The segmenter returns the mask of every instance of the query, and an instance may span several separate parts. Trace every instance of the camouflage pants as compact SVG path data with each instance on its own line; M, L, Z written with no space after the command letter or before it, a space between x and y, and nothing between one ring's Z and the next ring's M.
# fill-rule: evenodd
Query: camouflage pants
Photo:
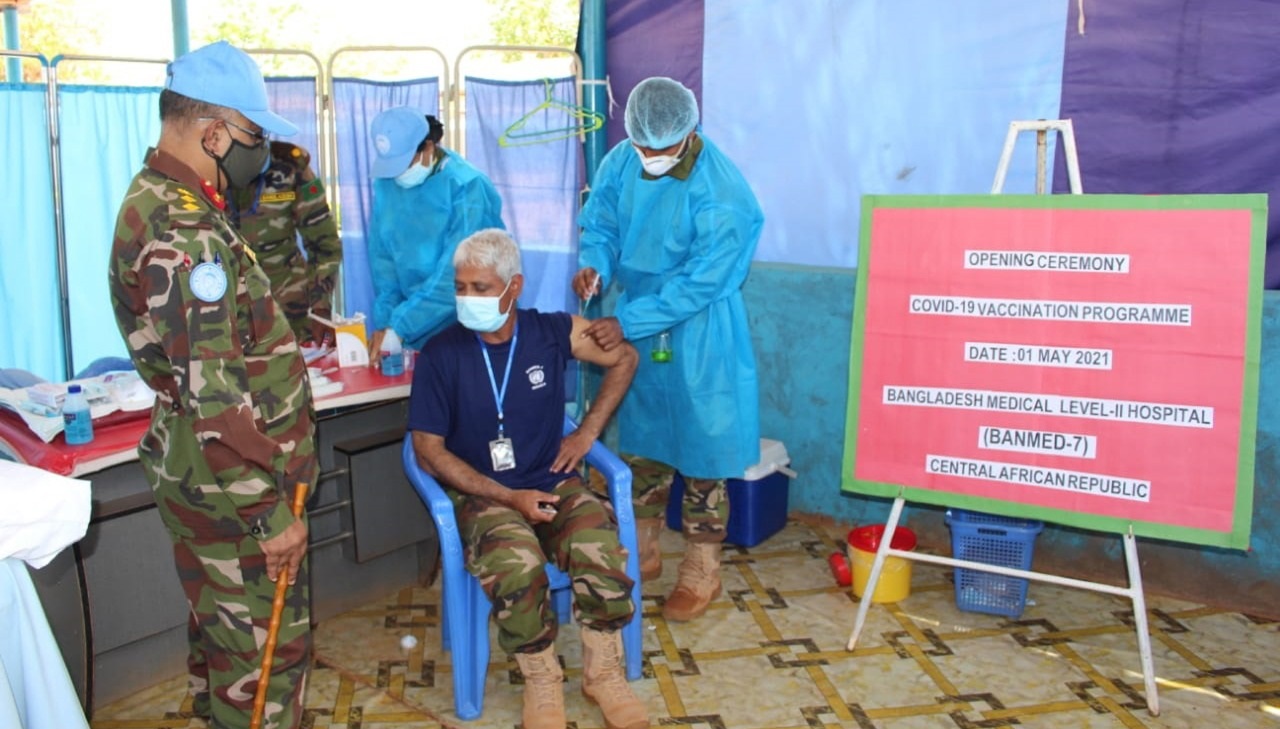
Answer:
M190 646L188 661L190 690L195 713L209 719L211 729L236 729L249 726L276 586L266 577L265 558L255 539L247 535L238 539L178 539L174 546L175 560L182 586L190 607L188 631ZM294 585L288 590L275 650L262 724L263 729L295 729L300 726L311 648L308 563L304 557Z
M549 560L570 577L575 615L584 626L600 630L616 630L629 622L635 610L630 595L634 583L625 571L627 553L620 543L612 508L575 476L558 483L552 492L560 497L556 516L548 523L531 526L519 512L489 500L449 491L455 503L468 571L479 580L494 609L500 647L507 653L537 652L552 644L557 634L557 619L549 598L544 564Z
M689 542L724 542L729 514L729 503L724 479L699 479L682 477L685 485L682 503L682 531ZM623 456L623 460L631 467L633 478L633 500L636 519L663 519L676 469L657 461L637 456Z

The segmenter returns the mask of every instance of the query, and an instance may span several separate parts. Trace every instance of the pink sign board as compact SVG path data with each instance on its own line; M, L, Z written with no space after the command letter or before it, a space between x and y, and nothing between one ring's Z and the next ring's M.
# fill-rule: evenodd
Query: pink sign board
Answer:
M969 196L963 197L871 197L864 200L862 263L859 270L844 487L848 490L1036 518L1111 531L1123 531L1223 546L1247 546L1251 506L1265 197L1259 196Z

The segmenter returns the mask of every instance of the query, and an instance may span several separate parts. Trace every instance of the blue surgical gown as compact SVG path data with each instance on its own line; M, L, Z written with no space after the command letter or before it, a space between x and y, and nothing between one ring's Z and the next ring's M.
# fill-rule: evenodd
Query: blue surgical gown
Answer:
M702 149L685 181L669 175L643 180L640 162L628 140L616 145L602 161L581 216L579 267L591 267L600 273L602 287L616 280L622 289L614 311L626 338L637 347L641 362L619 412L621 450L670 464L690 478L738 477L759 459L758 387L755 360L741 288L747 276L764 219L751 188L733 163L704 136ZM652 361L650 354L653 338L662 331L671 331L673 358L665 364Z
M483 173L448 149L437 170L420 185L405 190L392 179L374 179L372 188L373 200L368 236L368 252L375 294L372 324L375 330L393 328L408 348L419 349L431 337L456 320L452 257L459 242L476 231L487 228L504 228L499 194Z

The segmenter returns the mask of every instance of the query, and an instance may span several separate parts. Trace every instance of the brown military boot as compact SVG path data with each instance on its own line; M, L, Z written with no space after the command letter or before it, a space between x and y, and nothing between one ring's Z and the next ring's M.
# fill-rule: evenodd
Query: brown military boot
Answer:
M651 581L660 577L663 569L659 540L662 527L662 518L643 518L636 520L636 533L638 545L640 574L643 581Z
M600 707L607 729L648 729L649 720L646 708L634 694L626 680L622 657L621 637L619 631L605 632L584 627L581 631L584 661L582 690L585 696Z
M537 653L516 653L515 658L525 679L523 699L522 721L524 729L566 729L566 723L563 692L563 673L552 645Z
M722 588L719 572L721 559L721 543L699 543L689 542L686 547L686 553L678 569L677 584L664 604L663 614L666 619L674 621L690 621L705 613L710 602L721 594Z

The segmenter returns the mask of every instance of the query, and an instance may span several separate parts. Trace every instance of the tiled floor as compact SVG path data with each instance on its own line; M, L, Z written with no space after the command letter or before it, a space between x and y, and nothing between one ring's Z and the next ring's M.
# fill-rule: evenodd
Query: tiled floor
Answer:
M661 618L660 601L673 582L682 542L676 533L663 534L667 570L659 581L645 587L645 678L632 684L649 708L653 725L727 729L822 729L826 727L902 729L941 727L1160 727L1229 729L1280 725L1280 623L1161 598L1148 598L1161 716L1147 714L1130 605L1119 598L1033 582L1026 611L1019 621L958 611L947 569L914 562L910 596L899 603L873 606L857 650L844 651L858 603L834 583L826 559L842 540L819 527L793 522L779 534L752 549L727 549L724 596L698 622L670 625ZM463 723L453 715L449 658L439 650L438 586L428 589L410 588L318 626L306 726L381 729L448 726L513 728L519 724L521 686L513 684L514 662L494 654L482 719ZM190 717L183 676L96 712L94 729L193 728L205 725ZM571 728L594 729L604 726L598 711L580 696L581 658L576 627L566 625L556 645L567 668L566 700ZM418 637L418 648L403 651L399 639L409 633Z

